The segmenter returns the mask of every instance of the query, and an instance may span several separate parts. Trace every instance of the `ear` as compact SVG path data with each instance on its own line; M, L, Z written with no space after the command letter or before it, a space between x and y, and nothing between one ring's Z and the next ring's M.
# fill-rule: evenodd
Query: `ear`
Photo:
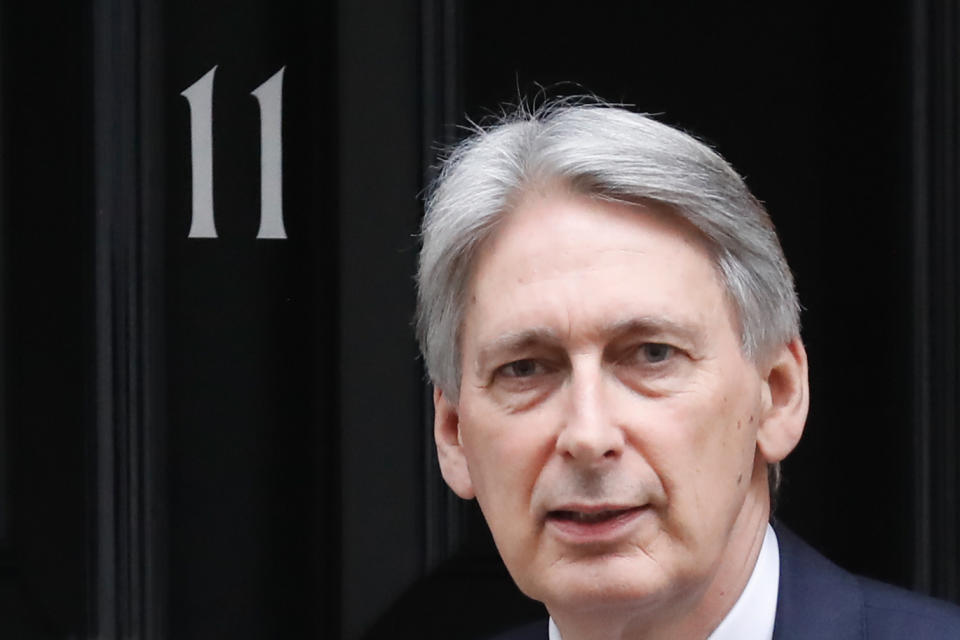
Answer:
M460 427L458 410L438 387L435 387L433 396L435 413L434 418L434 433L441 473L448 486L460 497L464 499L471 499L475 496L460 433Z
M802 435L809 407L809 388L806 352L800 338L796 337L780 349L768 362L763 383L763 412L757 434L758 449L767 463L776 463L785 458L796 446Z

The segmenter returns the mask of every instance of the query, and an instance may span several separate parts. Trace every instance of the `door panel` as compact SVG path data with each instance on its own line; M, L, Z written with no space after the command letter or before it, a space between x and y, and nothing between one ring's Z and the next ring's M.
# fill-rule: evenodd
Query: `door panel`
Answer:
M812 371L812 410L804 441L789 460L777 515L843 566L886 580L957 599L956 334L956 128L956 8L933 0L870 8L870 16L825 2L754 10L631 3L592 9L485 1L358 2L93 0L62 7L6 2L0 9L0 535L0 636L21 638L366 637L474 637L543 613L512 586L475 504L460 503L441 483L433 450L430 399L411 330L420 197L435 174L437 151L503 100L594 91L695 132L730 158L771 211L796 274ZM482 613L460 613L473 600Z

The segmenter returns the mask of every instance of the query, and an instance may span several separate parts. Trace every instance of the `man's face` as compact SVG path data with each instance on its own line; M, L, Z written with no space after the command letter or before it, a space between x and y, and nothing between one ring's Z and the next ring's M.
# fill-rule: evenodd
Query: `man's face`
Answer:
M505 563L522 591L552 607L590 607L642 602L666 609L703 596L738 532L765 520L767 511L763 456L757 454L758 430L770 403L766 378L742 353L735 319L707 250L686 223L649 208L602 202L561 192L529 193L480 251L470 286L461 337L463 371L459 401L455 406L437 393L437 438L452 446L441 458L446 479L462 497L477 497Z

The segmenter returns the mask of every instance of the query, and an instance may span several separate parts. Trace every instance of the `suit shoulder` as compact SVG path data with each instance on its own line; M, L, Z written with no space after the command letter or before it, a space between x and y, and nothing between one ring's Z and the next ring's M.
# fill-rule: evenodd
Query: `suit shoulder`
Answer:
M911 637L920 637L933 640L960 637L960 606L915 593L896 587L865 578L857 578L863 594L864 604L864 623L868 632L867 637L878 640Z
M960 639L960 607L849 573L834 564L810 547L782 525L775 526L780 546L781 572L774 636L777 640L806 640L810 638L837 640L853 638L875 640L901 640L905 638L922 638L926 640Z
M545 619L536 622L512 629L496 636L489 640L548 640L548 623Z

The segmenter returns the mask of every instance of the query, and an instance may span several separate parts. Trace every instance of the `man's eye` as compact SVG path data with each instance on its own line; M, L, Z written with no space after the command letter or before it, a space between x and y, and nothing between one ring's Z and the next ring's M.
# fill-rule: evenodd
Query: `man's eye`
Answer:
M530 359L524 359L512 362L505 365L500 368L500 373L508 377L517 378L529 377L543 372L543 367L536 360Z
M675 352L675 348L670 345L661 343L646 343L640 346L639 353L640 357L647 363L654 364L668 360Z

